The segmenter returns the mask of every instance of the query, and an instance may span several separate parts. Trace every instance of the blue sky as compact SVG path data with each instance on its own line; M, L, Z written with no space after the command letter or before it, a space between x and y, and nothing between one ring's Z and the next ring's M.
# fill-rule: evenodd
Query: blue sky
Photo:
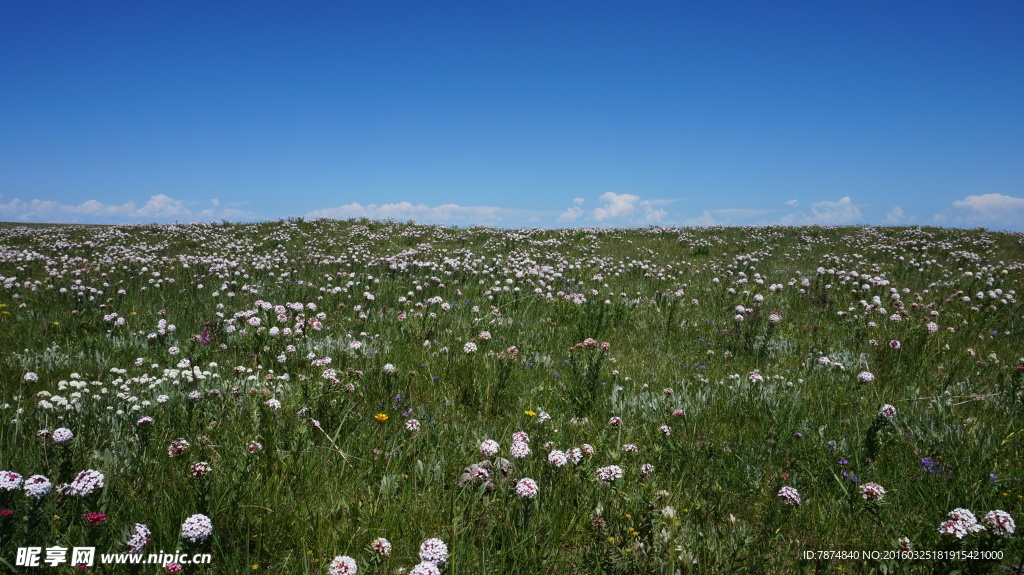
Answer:
M531 226L769 224L932 224L1024 230L1024 2L1005 2L389 2L7 2L0 12L0 220L98 223L276 219L288 216L370 217L470 225Z

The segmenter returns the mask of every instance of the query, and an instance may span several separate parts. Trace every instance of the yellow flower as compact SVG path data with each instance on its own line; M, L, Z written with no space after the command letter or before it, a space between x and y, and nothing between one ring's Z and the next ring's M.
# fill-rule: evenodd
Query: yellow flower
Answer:
M54 327L55 326L59 326L60 325L59 322L53 322Z
M375 415L375 419L380 422L384 422L388 419L387 415L383 413L379 413Z
M253 564L252 566L252 570L257 570L259 569L259 565L257 564Z
M535 412L531 410L528 410L523 413L526 415L532 417L536 416L536 414Z

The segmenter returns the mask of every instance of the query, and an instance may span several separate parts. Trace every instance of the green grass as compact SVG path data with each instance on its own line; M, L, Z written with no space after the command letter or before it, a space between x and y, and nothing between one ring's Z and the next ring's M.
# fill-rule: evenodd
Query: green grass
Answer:
M811 227L506 230L299 219L250 225L104 226L1 226L0 236L0 468L65 484L86 468L105 473L103 492L84 498L54 492L36 502L19 491L0 493L0 560L12 572L19 546L97 546L97 553L124 553L129 528L141 522L153 531L145 553L180 550L213 554L211 567L186 566L185 573L324 573L335 555L354 556L362 573L393 573L416 564L421 541L442 538L452 554L442 573L871 573L995 572L1022 562L1021 538L976 534L959 540L936 531L953 508L969 508L979 519L996 508L1021 519L1024 355L1021 306L1013 298L1022 280L1024 236L978 229ZM529 433L531 456L516 461L512 477L537 480L538 497L522 501L508 482L455 487L464 467L486 459L477 449L484 438L497 440L504 458L518 429ZM919 551L1002 551L1002 560L801 559L807 550L895 552L903 536ZM226 322L259 302L306 304L304 334L271 336L268 327L295 328L297 311L258 310L260 328ZM180 524L195 512L213 519L213 536L200 544L183 544ZM589 443L594 455L560 468L547 463L547 442L562 451ZM867 503L845 473L886 488L881 503ZM598 483L595 470L615 463L626 475L609 486ZM72 444L60 447L36 431L71 428ZM161 573L159 566L96 567L92 572ZM775 495L786 484L800 491L801 505L787 505ZM390 558L378 557L368 545L379 536L394 544ZM179 437L191 443L184 455L168 457L168 446ZM106 523L92 527L81 516L96 510L109 516ZM213 473L195 479L188 465L209 462ZM177 329L150 339L162 318ZM877 415L885 403L898 409L891 421ZM588 337L610 346L574 349ZM865 310L877 295L886 313ZM144 414L156 420L145 430L135 424ZM404 428L411 417L422 424L418 433ZM308 322L322 311L320 331ZM306 356L333 361L315 367Z

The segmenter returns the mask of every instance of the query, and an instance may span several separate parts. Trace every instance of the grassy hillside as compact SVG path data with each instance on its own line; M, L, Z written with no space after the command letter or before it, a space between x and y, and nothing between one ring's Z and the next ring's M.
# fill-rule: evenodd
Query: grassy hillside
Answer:
M1024 235L932 228L790 227L502 230L359 221L296 220L246 225L0 226L0 470L48 478L54 489L38 498L0 478L0 563L15 572L18 547L96 546L98 553L122 553L137 522L152 531L143 553L211 553L210 566L184 565L184 573L326 573L335 556L352 556L361 573L393 573L420 563L420 542L439 537L450 552L441 573L868 573L995 572L1020 562L1024 546L990 510L1021 519L1024 442L1024 319L1015 296L1022 282ZM973 511L979 525L960 539L939 529L957 507ZM182 523L199 513L213 522L209 538L182 538ZM899 558L900 547L921 552L978 551L976 559ZM506 457L512 469L490 469L459 487L465 467ZM86 469L103 473L103 485L89 494L81 481L61 490ZM159 565L95 567L90 572L163 573ZM513 458L513 433L527 434L529 455ZM807 551L845 551L845 558L805 557ZM372 547L377 537L391 541L386 557ZM500 445L495 457L480 452L488 438ZM943 528L972 530L968 518Z

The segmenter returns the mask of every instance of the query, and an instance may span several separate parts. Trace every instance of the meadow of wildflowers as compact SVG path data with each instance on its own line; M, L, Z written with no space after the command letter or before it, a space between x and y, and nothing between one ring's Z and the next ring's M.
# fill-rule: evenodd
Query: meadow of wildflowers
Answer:
M635 573L866 573L999 572L1016 569L1024 550L1015 526L1024 504L1024 318L1016 296L1024 275L1024 234L933 228L791 227L510 230L424 226L408 223L302 219L246 225L0 226L0 565L14 573L18 547L95 546L98 553L211 552L212 565L93 567L90 571L124 573ZM804 559L807 551L879 551L889 556ZM976 558L913 558L898 551L978 552Z

